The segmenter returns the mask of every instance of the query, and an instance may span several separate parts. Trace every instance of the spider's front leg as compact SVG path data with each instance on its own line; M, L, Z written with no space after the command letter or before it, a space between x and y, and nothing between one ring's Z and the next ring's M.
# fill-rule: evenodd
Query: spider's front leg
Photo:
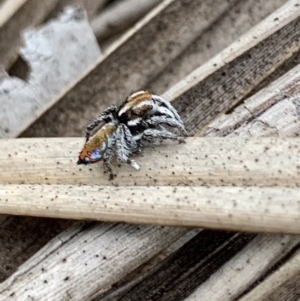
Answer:
M136 170L140 170L140 167L138 163L134 160L129 158L130 155L140 150L140 147L134 139L131 133L127 127L123 124L120 124L116 132L116 144L117 148L116 149L117 159L121 162L125 162L130 165Z
M111 121L116 118L117 114L117 110L118 110L117 106L113 105L110 105L105 111L99 115L97 119L96 119L91 123L87 126L86 131L86 142L88 141L91 135L91 133L97 126L103 122L107 123Z
M113 159L114 154L114 150L116 141L115 138L112 138L111 144L107 149L103 157L103 162L105 167L109 173L109 180L114 180L112 179L116 176L113 173L111 162L112 157Z

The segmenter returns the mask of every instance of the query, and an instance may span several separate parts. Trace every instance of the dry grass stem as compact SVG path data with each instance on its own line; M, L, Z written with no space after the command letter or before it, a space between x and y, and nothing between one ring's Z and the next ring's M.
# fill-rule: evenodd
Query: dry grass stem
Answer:
M298 284L300 280L300 276L299 272L300 266L300 252L299 250L273 273L245 296L236 300L241 301L257 301L280 300L287 300L288 296L295 295L299 296Z
M25 4L28 0L5 0L0 6L0 27L2 27L13 15L21 6Z
M299 152L300 146L300 140L292 138L253 138L249 139L233 138L187 138L187 143L183 144L166 142L158 146L145 148L142 154L134 157L141 165L141 171L136 171L126 164L114 164L114 172L118 175L111 182L108 175L105 171L102 163L86 166L76 165L79 153L84 142L84 138L56 138L10 139L2 140L0 147L0 155L2 159L0 163L1 174L0 175L0 184L63 184L70 185L79 184L94 185L147 186L151 185L158 186L170 185L175 186L182 186L186 185L193 186L207 185L218 186L259 186L264 187L268 186L297 187L299 183L299 167L300 156Z
M95 186L47 185L0 185L0 214L23 215L84 220L96 220L110 222L122 222L142 224L150 224L174 226L190 226L241 231L285 233L300 234L300 214L298 210L300 195L300 188L264 187L171 187L162 186L158 187L132 186L119 187Z
M186 144L179 145L171 143L159 146L154 149L150 147L138 158L142 165L142 170L138 172L127 166L120 165L116 170L118 175L113 181L109 181L108 175L104 173L102 164L92 165L85 167L75 165L82 138L50 138L46 139L18 139L4 140L0 147L0 156L7 159L1 161L0 166L2 172L0 176L0 214L28 215L60 218L83 219L136 223L206 227L244 231L267 232L300 233L300 216L297 210L300 196L299 182L300 178L300 166L294 163L300 161L300 139L261 138L246 139L236 138L189 138Z
M110 6L91 21L91 26L99 42L101 42L106 39L127 29L135 23L153 8L161 2L160 0L124 0L122 1Z

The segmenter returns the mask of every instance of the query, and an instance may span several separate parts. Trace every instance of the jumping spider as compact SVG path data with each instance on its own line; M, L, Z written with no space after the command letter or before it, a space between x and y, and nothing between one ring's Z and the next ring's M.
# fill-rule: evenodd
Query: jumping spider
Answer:
M150 143L156 143L165 139L171 139L176 140L180 143L184 142L183 138L165 128L166 125L169 128L177 128L185 137L187 134L184 125L179 115L170 102L159 96L150 94L148 91L138 91L127 98L123 104L119 107L113 105L109 107L93 122L87 127L85 144L79 156L78 164L88 164L103 160L105 166L110 173L110 179L114 177L111 166L111 160L115 155L119 161L128 163L137 170L141 170L139 165L135 160L128 158L134 153L140 152L145 144ZM91 132L102 124L98 131L91 137Z

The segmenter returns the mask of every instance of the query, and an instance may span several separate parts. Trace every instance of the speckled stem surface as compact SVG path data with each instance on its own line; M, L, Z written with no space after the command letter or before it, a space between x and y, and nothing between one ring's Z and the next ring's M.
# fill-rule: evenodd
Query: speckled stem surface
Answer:
M113 181L109 181L109 176L105 171L102 162L85 166L76 164L79 153L84 143L84 138L54 138L12 139L2 140L0 146L0 171L0 184L69 184L135 186L187 186L213 185L218 186L275 186L298 187L300 183L300 139L296 138L211 138L192 137L187 139L185 144L165 142L161 145L145 148L141 154L137 154L134 158L141 166L141 170L137 171L126 164L113 163L113 169L116 176Z
M110 182L101 163L88 166L76 166L78 151L83 141L79 138L42 138L40 139L16 139L4 140L0 147L0 154L3 159L0 163L0 213L5 214L26 215L78 219L87 219L120 222L207 227L245 231L291 233L300 233L300 163L300 138L188 138L186 144L166 143L162 145L148 148L136 158L142 165L141 171L136 171L125 165L115 166L116 178Z
M185 226L190 226L259 232L292 233L300 234L300 188L267 187L269 188L253 187L168 187L164 186L148 187L141 186L137 187L81 186L59 185L0 185L0 213L75 219L87 219L114 222L124 222L142 224L151 224Z

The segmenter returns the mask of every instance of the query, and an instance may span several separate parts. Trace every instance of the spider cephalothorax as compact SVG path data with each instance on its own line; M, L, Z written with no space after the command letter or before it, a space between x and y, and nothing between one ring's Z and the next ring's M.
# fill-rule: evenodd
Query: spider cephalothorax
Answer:
M130 129L133 135L140 134L138 138L144 140L151 137L153 138L172 139L178 140L178 136L174 134L170 136L172 133L163 129L163 125L178 128L182 134L187 135L184 125L179 115L170 102L159 96L150 94L148 91L139 91L128 97L123 104L119 107L117 115L119 120L127 125ZM160 133L161 137L158 137L158 131L155 135L151 136L151 132L143 132L146 130L152 128L162 129Z
M130 95L119 108L114 105L109 107L92 123L87 127L86 138L86 142L79 156L78 164L84 164L93 163L102 160L110 173L110 177L113 177L110 161L115 155L120 162L126 162L136 169L140 169L139 165L133 160L129 158L132 154L140 151L145 143L154 143L166 139L172 139L180 142L184 142L183 138L169 130L176 127L183 135L187 135L184 125L179 115L171 103L159 96L153 95L146 91L140 91ZM95 128L104 123L92 137L91 133Z

